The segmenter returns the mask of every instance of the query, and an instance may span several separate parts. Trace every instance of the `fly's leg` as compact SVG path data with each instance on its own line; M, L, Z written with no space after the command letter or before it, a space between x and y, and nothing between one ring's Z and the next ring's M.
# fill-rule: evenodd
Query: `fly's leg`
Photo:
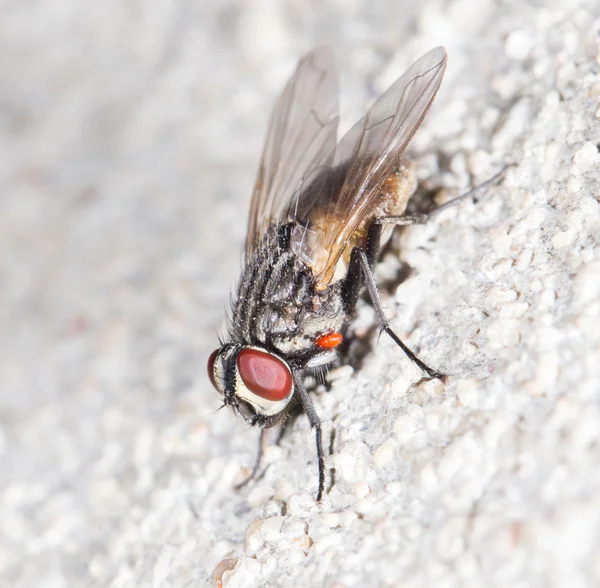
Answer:
M325 463L322 442L322 432L321 421L315 410L314 406L304 385L301 376L294 371L293 376L295 388L299 396L303 409L307 416L311 427L315 430L316 445L318 462L318 485L317 502L321 502L324 490L325 482Z
M235 489L238 490L244 487L251 481L256 478L260 468L261 462L267 445L268 429L263 427L260 434L258 451L255 463L251 473L244 481L235 486Z
M375 219L371 224L369 228L366 245L366 253L369 268L372 272L379 253L382 230L384 224L393 224L399 226L406 226L416 224L423 224L427 222L429 216L422 214L413 214L415 215L392 216ZM363 283L363 274L360 261L353 251L350 260L348 270L343 287L343 297L345 310L348 316L354 315L355 310L358 299Z
M379 253L381 242L381 236L384 225L407 226L418 224L425 224L429 221L429 216L425 214L407 214L400 216L388 216L375 219L371 223L367 237L366 248L366 253L368 260L370 269L372 270L377 260Z
M442 381L445 379L445 375L429 367L414 354L401 340L394 332L390 326L388 321L384 314L376 284L367 254L360 246L356 246L352 251L352 256L357 258L362 270L368 292L379 322L380 329L389 335L394 341L417 366L431 377Z
M496 185L503 180L508 169L517 165L516 163L508 163L502 167L502 169L493 176L469 190L465 193L439 206L429 213L430 218L449 208L450 208L469 198L475 198L480 192L484 192L489 187Z
M380 329L389 335L394 341L417 366L431 377L441 380L445 380L445 375L429 367L412 352L393 331L384 313L373 273L373 268L378 256L382 229L384 224L404 225L421 224L427 221L427 215L414 215L394 216L375 219L370 226L367 239L366 250L359 246L355 246L352 251L348 271L343 288L343 297L346 311L350 316L354 312L362 284L363 279L368 291L371 301L376 313Z

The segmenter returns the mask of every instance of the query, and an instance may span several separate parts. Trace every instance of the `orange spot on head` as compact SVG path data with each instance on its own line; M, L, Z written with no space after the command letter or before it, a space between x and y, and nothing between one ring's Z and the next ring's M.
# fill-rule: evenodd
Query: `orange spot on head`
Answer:
M330 349L334 348L338 346L342 343L343 338L341 334L336 332L324 335L320 337L315 341L316 345L324 349Z

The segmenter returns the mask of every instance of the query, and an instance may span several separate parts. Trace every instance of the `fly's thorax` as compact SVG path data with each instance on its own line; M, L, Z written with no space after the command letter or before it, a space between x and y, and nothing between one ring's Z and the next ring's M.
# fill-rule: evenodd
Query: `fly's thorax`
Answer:
M346 319L340 285L334 284L322 292L316 292L314 276L310 267L292 251L291 245L287 250L279 249L277 241L267 240L257 254L247 259L233 309L229 330L230 340L241 345L259 345L271 350L288 360L308 360L312 355L322 353L322 348L316 343L325 335L342 332Z
M347 319L341 294L341 286L337 284L320 293L312 290L295 318L294 324L282 324L282 330L271 332L271 343L286 357L294 357L309 360L322 353L324 348L322 342L324 338L335 333L343 333ZM330 361L335 360L335 355L330 355ZM340 343L336 343L331 349Z

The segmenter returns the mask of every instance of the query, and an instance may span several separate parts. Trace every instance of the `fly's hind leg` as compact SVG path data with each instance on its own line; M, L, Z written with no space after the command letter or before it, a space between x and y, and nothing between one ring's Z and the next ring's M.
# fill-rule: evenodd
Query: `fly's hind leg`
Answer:
M352 249L347 274L342 287L342 293L345 312L350 317L354 315L359 295L364 281L377 315L380 328L388 334L402 349L410 359L431 377L444 380L444 375L426 365L406 346L392 330L384 314L374 276L373 269L379 254L384 225L403 226L426 223L430 218L452 206L497 183L503 179L507 169L515 164L507 164L496 175L464 194L426 214L402 214L410 197L416 189L416 176L413 164L407 161L400 161L396 169L388 178L382 188L379 209L374 212L374 217L367 226L365 246L357 245Z
M373 268L378 256L383 225L387 224L402 225L422 224L428 220L427 215L406 215L402 216L393 216L376 219L371 223L367 238L366 249L358 245L354 247L351 254L348 272L343 285L343 298L347 314L351 316L354 312L363 281L367 288L371 302L376 313L380 329L388 334L394 341L417 366L431 377L441 380L445 380L445 375L429 367L411 351L393 331L384 313L373 272Z

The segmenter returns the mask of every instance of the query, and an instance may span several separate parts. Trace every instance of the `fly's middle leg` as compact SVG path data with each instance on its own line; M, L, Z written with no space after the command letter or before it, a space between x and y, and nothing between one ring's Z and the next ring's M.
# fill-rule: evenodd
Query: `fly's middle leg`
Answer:
M373 269L378 257L381 244L381 238L384 225L404 226L408 226L416 224L425 224L429 219L428 215L424 214L406 214L399 216L387 216L374 219L371 224L368 232L366 244L366 253L371 270Z
M388 216L375 219L371 222L367 235L365 250L369 268L372 272L377 261L381 245L381 238L384 225L407 226L417 224L424 224L428 221L428 216L424 214L410 214L399 216ZM359 258L353 251L358 248L356 246L352 252L349 263L346 277L344 281L342 292L346 312L349 317L354 315L358 299L363 283L363 272Z
M370 299L376 313L380 329L388 334L394 341L415 364L431 377L441 380L445 380L445 375L430 367L421 360L417 356L409 347L405 345L392 329L384 313L374 275L373 270L379 251L382 228L384 224L404 225L421 224L427 221L427 215L406 215L394 217L394 216L375 219L370 226L367 239L366 248L355 246L352 251L347 274L343 286L343 296L346 312L350 316L354 313L362 284L366 285Z
M317 454L318 470L318 483L317 502L321 502L325 487L325 463L322 439L322 430L321 421L316 411L304 384L302 377L295 372L293 373L296 390L299 395L303 410L307 416L311 427L315 432L315 437Z

